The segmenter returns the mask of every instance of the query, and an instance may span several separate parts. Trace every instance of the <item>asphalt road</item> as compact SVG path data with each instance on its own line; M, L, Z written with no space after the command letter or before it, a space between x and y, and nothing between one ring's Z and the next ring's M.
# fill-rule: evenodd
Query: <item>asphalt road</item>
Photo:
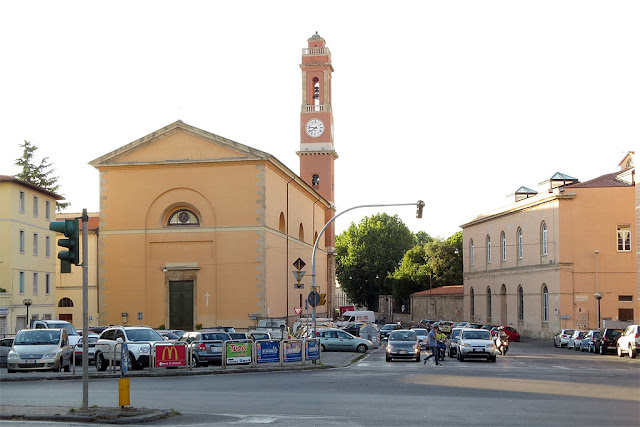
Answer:
M538 341L511 343L510 352L493 363L477 360L461 362L447 358L442 367L435 367L431 359L425 364L408 361L384 362L384 349L380 349L350 367L316 371L293 371L183 377L136 378L131 380L131 404L136 407L173 408L183 415L156 422L152 425L244 425L267 424L278 426L323 425L357 426L434 425L637 425L640 418L640 360L598 355L554 348L550 343ZM78 406L81 399L81 381L4 382L0 388L0 399L3 405L25 405ZM90 405L118 406L118 384L116 378L90 381Z

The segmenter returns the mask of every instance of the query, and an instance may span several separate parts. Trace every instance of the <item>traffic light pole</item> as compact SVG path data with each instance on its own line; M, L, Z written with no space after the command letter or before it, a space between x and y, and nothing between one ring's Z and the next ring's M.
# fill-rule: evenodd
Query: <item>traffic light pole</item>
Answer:
M81 218L82 224L82 280L83 309L82 362L82 410L88 410L88 367L89 363L88 358L88 218L87 209L83 209Z
M371 207L384 207L407 206L417 206L417 211L416 218L422 218L422 211L425 204L421 199L417 203L385 204L363 205L356 206L345 210L336 215L325 224L315 241L312 253L312 279L311 292L316 291L316 275L315 270L316 264L315 259L318 244L327 227L337 218L343 214L355 209ZM317 330L316 325L316 306L312 305L312 323L313 333L312 337L315 338Z

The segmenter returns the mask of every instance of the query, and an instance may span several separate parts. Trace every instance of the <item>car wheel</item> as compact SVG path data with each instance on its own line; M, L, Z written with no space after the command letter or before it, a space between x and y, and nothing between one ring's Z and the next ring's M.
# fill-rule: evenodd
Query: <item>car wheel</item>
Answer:
M386 362L391 362L392 358L388 355L386 355Z
M71 364L72 363L71 358L65 366L64 364L63 370L64 368L64 372L70 372Z
M605 353L604 346L600 346L599 349L597 349L600 355L604 355Z
M201 365L199 364L196 356L194 354L192 357L192 367L197 367Z
M635 351L630 348L629 351L629 356L632 358L636 358L636 351Z
M617 347L617 354L619 357L623 357L622 349L618 346Z
M451 348L448 353L449 357L449 358L453 358L453 354Z
M555 347L557 348L558 346L555 340L555 338L553 342L554 346Z
M102 353L98 352L95 356L96 363L95 361L96 369L98 371L104 371L107 369L107 365Z
M361 344L357 346L357 351L360 353L366 353L367 351L367 346L365 344Z
M458 359L460 362L464 362L465 357L461 354L459 354Z
M16 371L12 369L7 368L7 373L15 373Z
M489 360L491 363L495 363L497 359L497 356L493 355L495 356L489 358Z
M326 351L326 349L324 345L322 343L321 346L321 350L322 352Z

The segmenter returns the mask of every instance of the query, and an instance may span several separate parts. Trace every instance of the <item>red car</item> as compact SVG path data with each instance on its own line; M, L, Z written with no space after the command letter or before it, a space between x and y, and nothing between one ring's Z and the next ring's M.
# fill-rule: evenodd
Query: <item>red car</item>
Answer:
M509 326L503 326L503 330L507 335L509 341L520 341L520 335L513 327ZM491 331L492 336L495 335L495 331L496 333L498 327L494 327Z

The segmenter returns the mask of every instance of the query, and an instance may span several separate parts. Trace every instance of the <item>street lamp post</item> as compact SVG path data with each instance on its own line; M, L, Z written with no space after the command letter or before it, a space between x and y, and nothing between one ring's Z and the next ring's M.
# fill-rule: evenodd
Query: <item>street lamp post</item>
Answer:
M29 313L29 308L31 304L32 306L32 300L27 298L23 300L23 303L26 307L26 322L27 328L30 328Z
M360 205L344 210L330 219L324 226L316 239L312 252L312 279L311 292L315 292L316 288L316 278L315 269L316 265L315 258L318 244L326 229L333 221L341 215L352 210L360 208L373 207L409 206L417 206L417 211L416 218L422 218L422 211L425 204L421 199L417 202L411 203L389 204ZM313 337L316 338L316 307L314 303L312 307L312 313Z
M600 304L600 300L601 300L603 295L599 292L595 292L594 295L597 301L598 322L598 328L601 329L601 317Z

